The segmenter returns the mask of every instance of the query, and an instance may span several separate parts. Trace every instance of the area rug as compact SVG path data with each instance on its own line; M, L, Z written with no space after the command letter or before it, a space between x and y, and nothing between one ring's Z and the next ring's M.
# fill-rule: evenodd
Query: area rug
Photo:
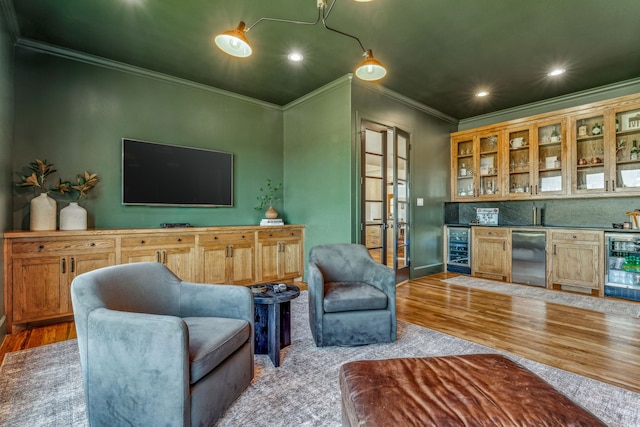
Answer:
M338 369L343 363L354 360L402 357L420 357L459 354L500 353L495 350L444 334L403 322L398 322L398 339L395 343L353 347L316 348L312 340L308 323L307 291L292 302L292 344L281 352L282 365L275 369L267 355L256 355L255 378L250 386L236 401L219 421L218 426L341 426ZM29 350L7 354L0 371L0 426L38 427L87 426L76 341L72 340ZM640 395L587 378L508 354L502 353L533 371L576 402L591 411L609 425L629 427L640 425Z
M539 287L494 281L467 276L458 276L443 280L444 282L478 289L522 297L535 299L553 303L572 306L610 314L621 315L640 318L640 303L628 302L565 292L555 291Z

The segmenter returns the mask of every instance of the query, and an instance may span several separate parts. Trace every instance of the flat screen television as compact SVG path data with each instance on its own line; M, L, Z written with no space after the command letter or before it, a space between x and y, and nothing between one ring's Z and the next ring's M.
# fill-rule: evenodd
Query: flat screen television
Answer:
M172 145L122 138L122 201L123 205L222 207L233 207L233 154L219 151Z

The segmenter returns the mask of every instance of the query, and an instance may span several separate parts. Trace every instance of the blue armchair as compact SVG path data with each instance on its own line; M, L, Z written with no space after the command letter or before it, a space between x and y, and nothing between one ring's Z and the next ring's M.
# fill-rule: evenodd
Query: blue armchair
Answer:
M72 283L72 300L77 331L88 419L92 427L122 425L157 426L211 426L252 381L254 369L253 350L254 311L251 290L241 286L196 284L182 281L160 263L135 263L108 267L79 275Z
M349 346L396 341L396 293L395 274L393 270L374 261L365 247L358 244L328 244L314 247L310 250L308 273L309 321L313 337L318 347L338 345Z

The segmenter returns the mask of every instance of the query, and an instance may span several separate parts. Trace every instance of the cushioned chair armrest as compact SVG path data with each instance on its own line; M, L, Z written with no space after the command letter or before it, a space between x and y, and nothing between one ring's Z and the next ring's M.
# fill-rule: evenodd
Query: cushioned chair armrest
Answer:
M180 291L181 299L180 304L182 317L220 317L240 319L245 320L253 325L254 320L253 297L250 289L244 286L201 284L186 282L182 282Z
M367 259L364 271L364 282L376 287L389 295L389 292L393 290L395 295L395 274L394 270L371 259Z
M117 425L126 423L132 425L163 425L176 423L180 420L189 424L189 409L184 403L188 402L189 370L188 330L186 324L178 317L125 312L100 308L89 313L88 321L87 365L85 375L88 407L92 409L88 415L92 425Z

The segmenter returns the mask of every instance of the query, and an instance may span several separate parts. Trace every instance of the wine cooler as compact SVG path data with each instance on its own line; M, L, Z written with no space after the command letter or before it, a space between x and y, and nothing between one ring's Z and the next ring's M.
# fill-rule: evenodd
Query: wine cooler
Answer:
M607 270L605 278L605 295L611 297L636 301L640 301L640 234L634 233L606 233L605 237L607 244Z
M446 244L447 260L446 258L447 271L466 274L471 274L471 268L470 257L471 253L470 248L470 228L462 226L447 226Z

